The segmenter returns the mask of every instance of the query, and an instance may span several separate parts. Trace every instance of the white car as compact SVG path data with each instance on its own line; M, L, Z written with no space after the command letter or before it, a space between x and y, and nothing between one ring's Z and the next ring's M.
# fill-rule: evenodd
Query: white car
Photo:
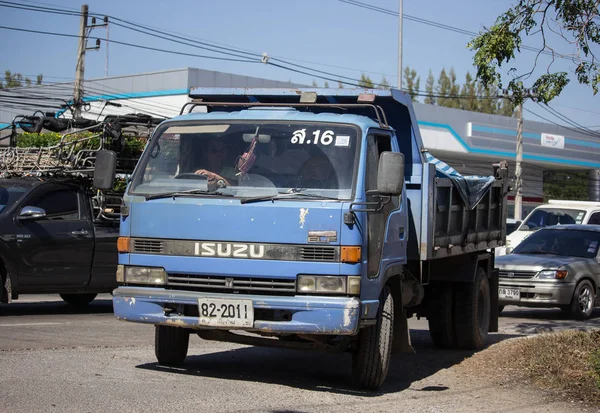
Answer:
M576 201L551 200L546 204L540 205L530 212L516 230L511 233L507 231L506 244L506 248L496 248L495 256L500 256L508 254L527 237L537 230L548 226L557 225L582 224L600 224L600 202Z

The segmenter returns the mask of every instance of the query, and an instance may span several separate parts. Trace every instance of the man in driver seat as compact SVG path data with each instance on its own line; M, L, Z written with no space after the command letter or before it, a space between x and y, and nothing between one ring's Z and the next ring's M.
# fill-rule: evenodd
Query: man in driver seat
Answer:
M195 174L206 176L210 184L213 184L222 181L225 186L230 186L236 179L236 173L234 168L226 165L228 150L227 146L222 139L210 139L207 144L206 150L202 152L201 162L202 168L195 171Z

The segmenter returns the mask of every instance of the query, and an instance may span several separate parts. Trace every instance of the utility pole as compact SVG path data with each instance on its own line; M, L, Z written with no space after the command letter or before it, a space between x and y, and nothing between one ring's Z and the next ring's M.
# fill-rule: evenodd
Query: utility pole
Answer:
M106 49L105 68L105 77L108 77L109 54L109 32L108 17L104 17L104 22L106 25Z
M402 39L403 25L402 27L403 19L403 0L399 0L399 11L398 16L399 14L398 29L398 88L402 90Z
M75 78L74 101L74 118L81 118L81 110L83 94L83 88L85 56L87 36L88 5L82 5L81 12L81 18L79 36L79 44Z
M515 184L515 200L514 219L520 221L522 218L522 175L523 141L523 104L521 103L516 107L517 119L517 132L516 155Z

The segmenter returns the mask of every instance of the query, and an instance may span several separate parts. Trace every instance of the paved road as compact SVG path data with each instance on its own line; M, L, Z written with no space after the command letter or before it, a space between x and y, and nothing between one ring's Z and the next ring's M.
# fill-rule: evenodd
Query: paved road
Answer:
M395 356L385 388L378 394L359 392L349 383L350 357L346 354L331 355L309 352L259 348L205 341L192 337L188 363L182 369L167 369L156 364L153 352L153 327L121 322L113 319L110 295L97 299L85 312L73 312L55 296L32 296L0 308L0 411L21 412L54 411L191 411L255 411L284 412L327 411L419 411L428 412L475 411L540 411L541 404L549 402L536 394L514 397L514 390L507 390L488 401L485 394L504 390L494 389L472 377L457 377L450 367L471 356L471 352L434 350L429 339L425 320L411 320L411 337L418 354ZM567 328L600 328L600 310L590 322L573 322L557 310L528 310L507 306L501 319L500 332L491 338L497 342L511 337ZM544 410L567 411L570 405L554 404Z

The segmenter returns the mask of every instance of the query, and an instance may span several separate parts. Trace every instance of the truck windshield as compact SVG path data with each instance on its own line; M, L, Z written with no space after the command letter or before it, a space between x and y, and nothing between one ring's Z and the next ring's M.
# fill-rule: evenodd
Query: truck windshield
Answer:
M10 207L19 201L32 186L23 186L16 184L0 184L0 214L6 210L10 209Z
M585 215L585 211L573 209L540 208L535 210L534 210L530 217L523 223L519 229L519 231L533 231L544 227L556 225L581 224Z
M293 193L299 193L336 199L350 199L352 195L353 180L358 151L358 128L354 126L326 123L292 123L252 121L225 123L189 122L170 123L159 129L147 147L133 178L130 194L149 195L181 191L191 191L196 196L203 196L202 191L215 192L241 198L285 194L292 194L284 198L294 198Z

